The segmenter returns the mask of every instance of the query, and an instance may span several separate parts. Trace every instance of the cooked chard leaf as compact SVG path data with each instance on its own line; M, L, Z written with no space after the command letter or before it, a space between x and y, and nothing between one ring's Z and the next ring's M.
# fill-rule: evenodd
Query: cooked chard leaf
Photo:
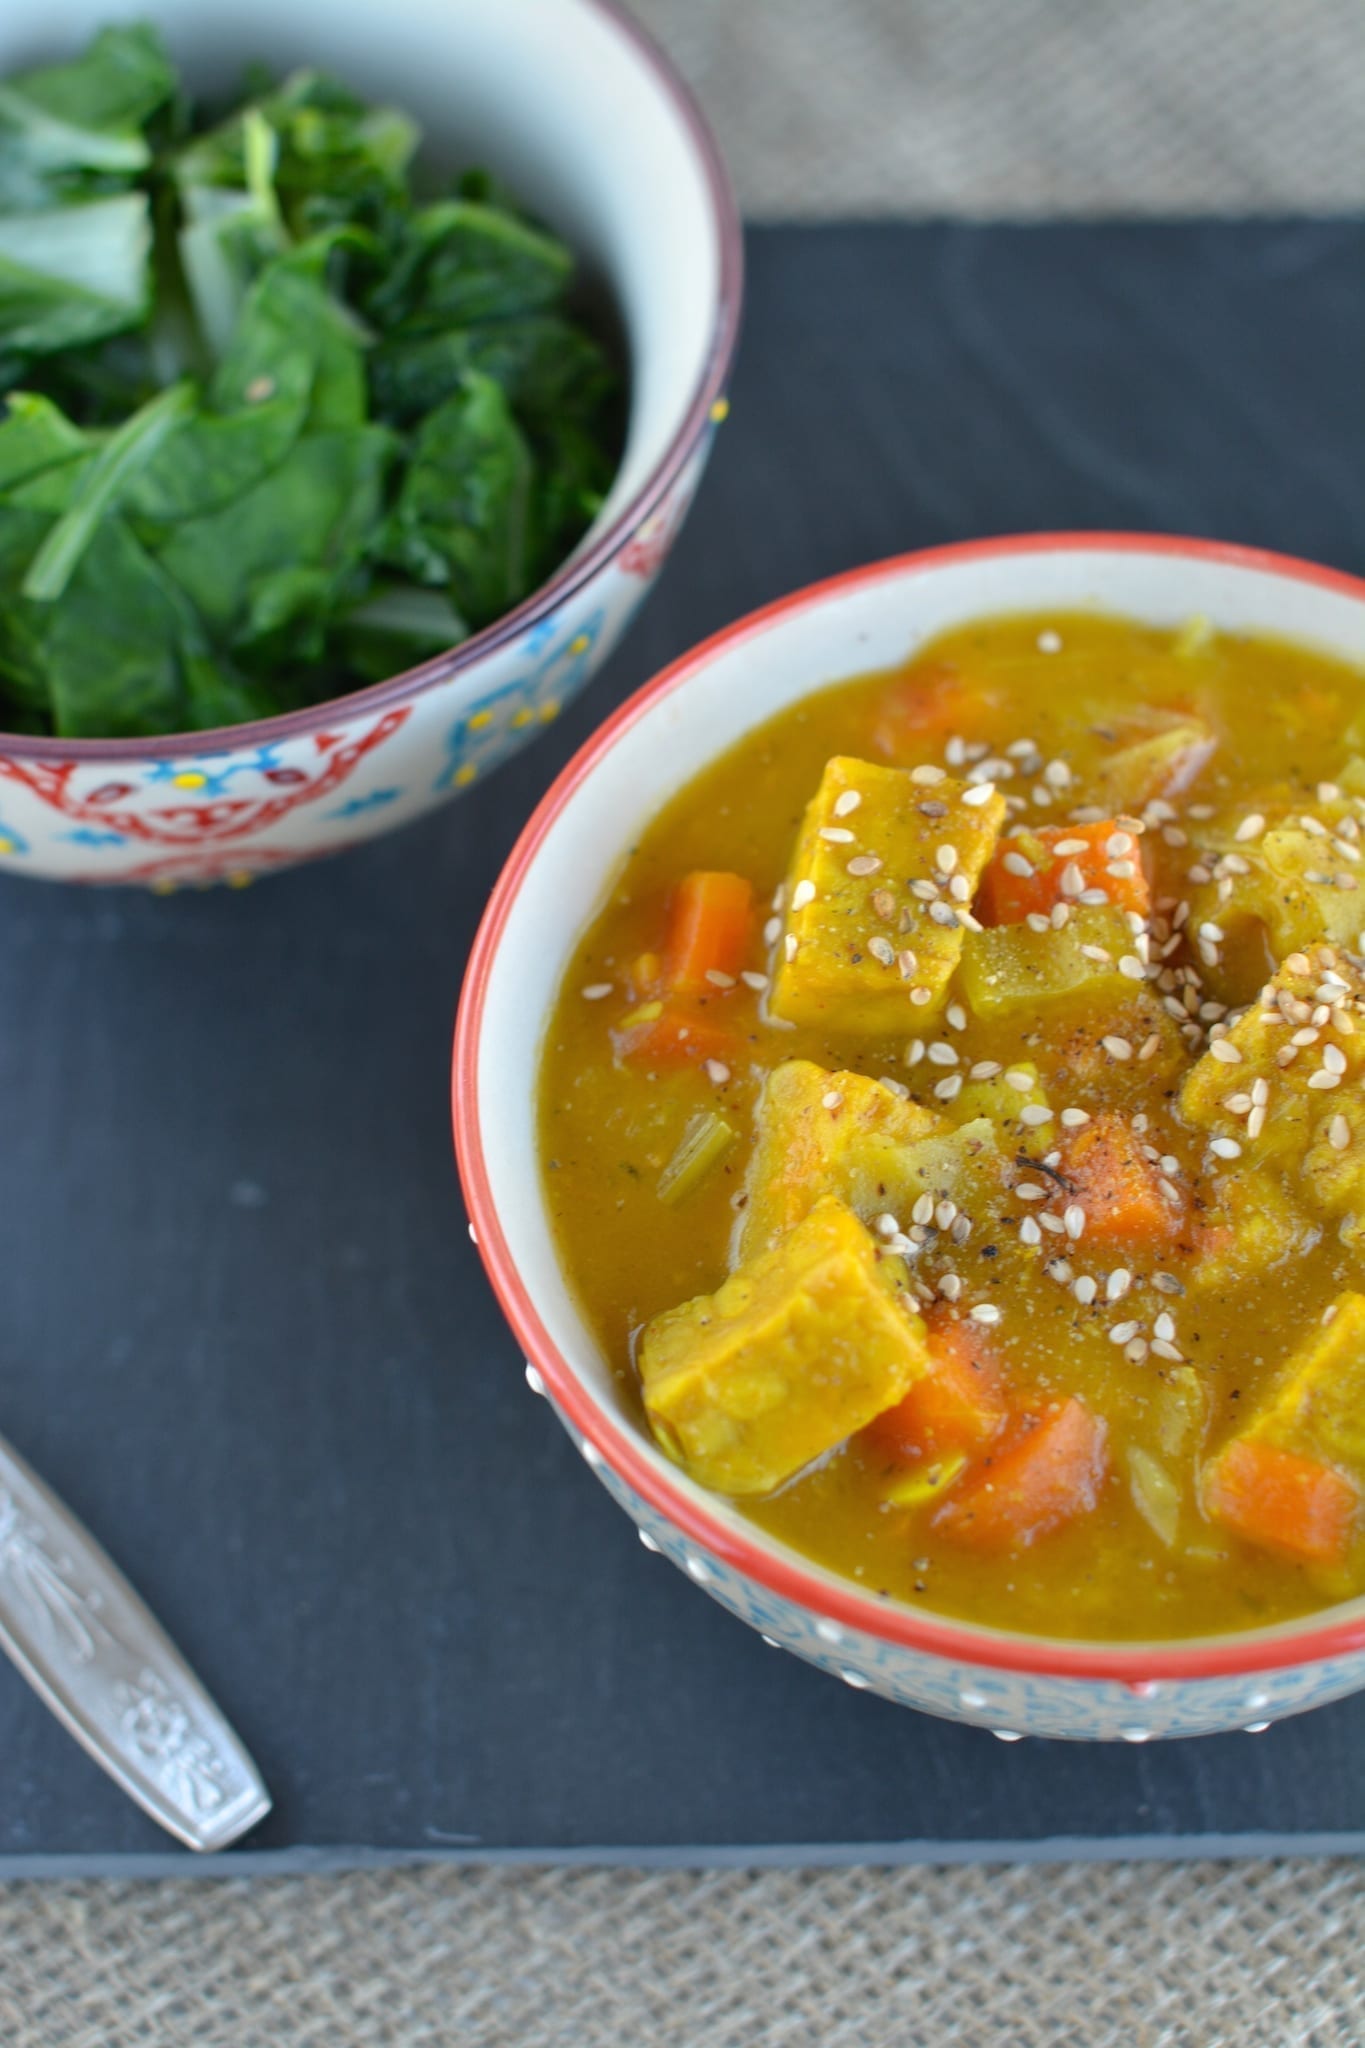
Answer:
M16 392L9 394L5 416L0 421L0 495L41 472L66 464L87 451L87 437L49 400L39 394Z
M51 602L63 594L81 557L91 545L102 519L118 502L120 493L138 467L147 464L157 447L193 407L193 388L187 383L169 388L107 437L79 478L66 511L50 532L31 563L21 586L23 596L39 602Z
M128 183L149 166L152 153L143 130L150 119L170 101L176 89L175 74L156 30L146 24L102 30L82 56L70 63L37 69L0 81L0 208L24 212L66 197Z
M469 627L451 603L446 591L406 584L380 585L344 619L334 644L349 668L365 680L376 681L403 671L459 645L469 635Z
M386 276L365 296L365 312L380 327L402 324L411 332L523 315L548 308L561 297L572 275L573 258L564 244L509 214L474 202L452 199L420 209L408 219Z
M381 559L421 583L446 586L457 609L477 628L507 610L527 588L534 472L531 451L498 384L476 373L421 424L394 511L381 544Z
M84 344L138 323L147 314L152 233L149 203L144 193L129 193L38 213L0 214L0 337L17 354L39 355Z
M533 428L567 416L591 425L604 440L603 419L618 393L620 379L600 342L560 314L547 313L428 334L410 334L403 330L377 339L369 362L376 411L398 425L416 423L458 389L470 370L489 376L503 388L515 411Z

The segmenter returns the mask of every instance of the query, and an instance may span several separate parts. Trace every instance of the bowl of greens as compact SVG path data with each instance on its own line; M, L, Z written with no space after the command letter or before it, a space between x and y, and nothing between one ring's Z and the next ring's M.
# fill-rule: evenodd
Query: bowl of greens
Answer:
M658 570L694 493L724 401L740 298L740 235L722 167L695 106L663 58L608 0L392 0L380 15L303 0L208 11L193 0L152 0L143 18L111 21L101 0L50 0L0 17L0 867L47 878L160 886L239 879L343 848L415 817L479 778L548 722L610 652Z

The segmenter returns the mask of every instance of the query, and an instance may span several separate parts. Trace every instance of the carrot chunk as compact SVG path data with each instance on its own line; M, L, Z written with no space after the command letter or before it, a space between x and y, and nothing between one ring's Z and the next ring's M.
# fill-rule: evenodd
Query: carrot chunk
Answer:
M934 1526L952 1540L987 1554L1025 1547L1079 1515L1093 1510L1108 1471L1106 1426L1078 1399L1071 1397L1028 1426L1024 1434L1009 1438L999 1452L986 1457L934 1515Z
M657 1001L645 1004L611 1034L617 1059L643 1069L671 1069L712 1060L731 1067L738 1050L735 1036L694 1007L670 1005Z
M1160 1167L1146 1157L1140 1138L1120 1115L1101 1113L1071 1138L1064 1150L1061 1169L1085 1213L1087 1242L1165 1243L1180 1235L1185 1219L1183 1202L1169 1200L1162 1192Z
M664 980L669 989L688 994L704 993L717 975L733 981L745 964L752 930L752 887L746 879L730 872L698 871L688 874L679 885L672 901L663 965Z
M1146 916L1150 907L1150 894L1140 857L1138 837L1130 821L1110 819L1091 824L1047 826L1003 839L981 882L974 907L978 917L992 925L1019 923L1032 913L1047 915L1058 902L1074 901L1084 890L1101 889L1112 906Z
M1202 1502L1209 1516L1252 1544L1303 1562L1339 1565L1345 1561L1354 1531L1359 1499L1356 1488L1334 1468L1252 1437L1232 1439L1203 1472Z
M882 754L897 762L908 754L922 754L925 742L950 735L967 723L968 695L964 679L955 665L931 663L913 670L890 689L882 702L879 721L874 734L874 743Z
M964 1321L927 1320L931 1364L928 1373L913 1383L901 1402L881 1413L865 1430L864 1437L874 1451L898 1459L936 1456L955 1450L978 1451L999 1433L1009 1414L998 1364L990 1355L984 1333Z

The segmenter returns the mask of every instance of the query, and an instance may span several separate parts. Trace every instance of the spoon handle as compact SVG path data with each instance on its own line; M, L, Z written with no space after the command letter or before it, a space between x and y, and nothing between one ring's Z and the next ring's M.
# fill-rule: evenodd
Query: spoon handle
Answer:
M61 1722L105 1770L154 1820L193 1850L220 1850L267 1814L272 1803L252 1760L230 1726L135 1592L74 1515L0 1437L0 1645Z

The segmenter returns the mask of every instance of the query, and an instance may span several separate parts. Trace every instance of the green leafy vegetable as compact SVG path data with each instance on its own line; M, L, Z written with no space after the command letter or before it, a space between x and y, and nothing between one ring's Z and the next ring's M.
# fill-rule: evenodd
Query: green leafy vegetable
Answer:
M155 29L105 29L76 60L0 81L0 418L0 723L25 731L137 735L226 725L330 697L438 654L523 600L579 541L609 489L619 443L620 382L608 349L572 310L574 259L483 173L467 173L450 193L415 194L416 124L315 71L259 83L242 106L198 134Z

